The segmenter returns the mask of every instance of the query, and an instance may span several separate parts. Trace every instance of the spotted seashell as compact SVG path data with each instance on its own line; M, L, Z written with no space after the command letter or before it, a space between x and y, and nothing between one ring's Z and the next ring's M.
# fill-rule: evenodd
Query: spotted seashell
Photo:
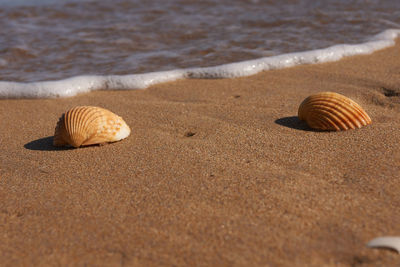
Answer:
M69 145L77 148L78 147L96 144L119 141L130 135L130 129L129 127L122 118L108 110L102 108L90 106L79 106L74 108L73 108L63 114L59 120L56 127L53 142L53 146L62 146Z
M340 94L332 92L323 92L307 97L301 104L298 111L298 119L306 121L309 127L319 130L337 131L353 129L365 126L371 123L371 120L367 113L354 101Z

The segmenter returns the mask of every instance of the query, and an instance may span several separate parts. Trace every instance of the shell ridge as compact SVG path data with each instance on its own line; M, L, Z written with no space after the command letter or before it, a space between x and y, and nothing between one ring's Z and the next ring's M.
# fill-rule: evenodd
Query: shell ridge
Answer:
M312 128L316 128L325 130L329 129L329 126L327 126L325 121L320 118L316 117L311 117L313 118L310 118L311 123L310 121L309 126Z
M104 110L103 118L101 122L102 122L103 130L102 128L100 132L97 132L92 136L85 141L84 145L89 145L97 143L112 142L119 141L119 139L114 137L115 135L113 131L111 130L116 128L115 126L116 122L123 121L123 119L117 115L113 113L106 110ZM109 123L110 120L114 122L111 124ZM112 133L114 136L110 136ZM105 127L107 129L104 129L104 125Z
M88 128L95 118L93 120L93 114L92 114L95 109L89 106L85 106L85 110L84 108L82 112L82 116L80 119L81 129L84 130ZM89 138L88 134L86 137L87 138Z
M364 125L369 125L367 124L371 123L371 119L367 113L358 105L358 104L354 106L354 108L362 118L364 122L363 126Z
M82 116L84 115L85 111L86 110L82 108L78 108L74 110L74 118L71 122L74 128L73 131L74 134L79 134L81 133L82 125Z
M106 113L104 109L96 108L92 110L91 111L87 119L87 127L89 128L92 124L95 125L101 125L101 127L104 123L104 118L103 118L105 114ZM90 139L94 137L99 134L98 131L100 129L96 129L98 130L93 131L87 139Z
M78 147L80 146L82 137L78 136L77 129L76 125L77 117L79 117L79 112L80 108L75 108L69 111L68 113L69 115L68 121L69 129L69 136L74 147Z
M364 116L365 112L361 112L360 108L359 110L359 105L357 104L353 101L352 102L348 101L338 101L337 104L348 117L348 121L358 128L359 128L364 125L364 126L367 125L363 123L364 119ZM359 118L363 120L361 122Z
M350 105L345 105L344 103L340 103L340 107L341 107L343 111L348 117L348 122L355 126L356 128L360 128L363 126L367 125L365 122L363 114L365 114L365 111L364 113L359 110L359 106L354 101L349 104Z
M328 107L324 107L324 109L329 111L330 114L335 114L335 117L337 120L338 123L340 121L342 126L341 129L345 129L345 130L350 128L355 129L356 127L356 125L354 125L354 120L356 120L354 116L349 112L345 109L340 110L336 109L333 107L329 109L326 108Z
M80 119L82 129L81 130L86 133L82 142L80 145L86 145L97 134L97 131L92 129L96 129L96 124L98 124L102 117L103 110L100 108L90 106L86 106L83 108L82 116Z
M80 106L82 107L77 107L72 109L68 112L69 116L68 122L69 126L69 133L71 141L75 147L79 147L84 142L87 137L86 131L85 128L85 120L84 118L88 108L87 106Z
M113 117L118 118L119 116L105 109L95 107L95 109L91 111L91 116L87 119L89 128L91 124L97 125L96 130L96 131L91 132L91 135L86 138L82 145L89 145L99 143L110 142L119 141L112 138L110 138L110 132L106 131L112 127L106 127L108 126L107 121L110 117Z
M327 117L323 118L325 119L320 119L321 123L323 123L324 126L326 130L334 130L338 131L342 129L337 125L334 122L331 118Z
M329 118L329 121L333 123L331 124L338 124L338 127L341 129L347 129L347 126L345 122L345 119L343 119L343 115L341 113L331 109L329 109L323 106L316 106L316 108L312 109L309 110L312 111L316 111L321 114L326 116L322 118L325 119Z
M73 127L73 130L74 140L77 146L80 146L84 140L85 140L86 136L84 133L84 131L81 131L81 123L82 119L81 118L84 111L84 109L83 108L79 108L74 110L74 117L72 121L71 119L71 123Z
M76 134L78 136L80 135L82 139L79 145L81 146L87 140L89 133L86 131L88 123L87 119L90 114L90 112L92 108L88 106L84 106L80 108L76 118L77 125Z
M310 105L316 102L321 101L333 107L336 105L345 110L348 111L349 117L351 113L352 118L352 122L357 124L357 128L367 125L371 122L371 120L366 112L362 109L360 105L354 101L346 97L339 94L334 93L330 93L329 97L323 96L325 95L321 93L321 94L310 101ZM358 121L360 120L357 118L359 118L363 121ZM334 95L338 95L335 98ZM334 103L329 103L329 102L333 102Z
M98 111L99 108L97 108L89 106L85 106L85 107L82 112L82 116L80 119L80 121L82 129L88 129L92 123L95 123L97 119L99 119L101 116L101 112ZM88 137L92 134L91 133L86 137L90 138Z
M71 126L70 122L71 118L71 112L67 112L65 113L64 124L65 126L68 139L71 140Z

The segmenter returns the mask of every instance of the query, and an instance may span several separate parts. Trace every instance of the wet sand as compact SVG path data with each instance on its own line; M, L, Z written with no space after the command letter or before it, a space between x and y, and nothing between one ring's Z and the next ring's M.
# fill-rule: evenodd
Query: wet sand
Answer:
M390 266L398 263L399 255L393 251L371 249L364 247L369 240L381 235L400 235L400 101L400 43L393 47L365 56L355 56L333 63L317 64L264 72L251 77L219 80L185 80L157 85L142 91L95 92L65 99L21 100L0 100L0 221L0 262L7 266L27 265L116 266L233 266ZM52 146L52 137L59 115L76 105L92 105L104 107L122 116L132 129L132 134L127 139L113 144L75 149L57 149ZM314 132L297 119L297 109L302 100L309 95L321 91L333 91L346 95L360 104L374 120L372 124L360 129L343 132Z

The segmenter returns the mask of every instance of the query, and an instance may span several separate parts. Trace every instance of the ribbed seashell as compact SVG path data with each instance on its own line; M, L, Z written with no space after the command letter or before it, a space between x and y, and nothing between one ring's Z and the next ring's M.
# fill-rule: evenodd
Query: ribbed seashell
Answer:
M352 100L340 94L332 92L323 92L307 97L300 105L298 112L299 119L306 121L309 127L320 130L337 131L353 129L359 128L367 125L371 123L371 119L361 106Z
M76 147L119 141L129 136L131 130L122 118L108 110L102 108L90 106L79 106L74 108L73 108L63 114L59 120L56 127L53 142L53 146L61 146L68 145Z

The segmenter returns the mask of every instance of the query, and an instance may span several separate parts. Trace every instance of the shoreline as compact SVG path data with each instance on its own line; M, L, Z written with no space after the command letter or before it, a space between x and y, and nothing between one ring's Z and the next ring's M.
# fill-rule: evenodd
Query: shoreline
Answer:
M0 99L0 120L3 127L0 136L0 193L2 206L0 234L3 238L0 261L7 265L84 265L253 265L317 266L326 265L395 265L398 261L398 254L391 251L366 248L366 243L377 236L399 235L400 204L398 176L400 169L400 44L398 39L396 45L371 54L348 57L335 62L300 66L263 72L247 77L227 79L187 79L153 85L146 90L126 91L98 91L69 98L49 99ZM76 105L93 105L108 109L122 117L133 130L127 139L112 144L75 149L55 149L51 144L55 126L61 114ZM360 129L341 132L317 132L308 130L297 118L297 109L303 99L319 91L333 91L351 98L363 107L372 119L372 124Z
M369 38L366 42L358 44L338 44L325 48L308 51L288 53L270 57L265 57L252 60L230 63L216 66L195 68L177 69L167 71L153 72L140 74L120 75L85 75L72 77L60 80L24 83L8 81L0 81L0 99L14 98L18 99L25 98L57 98L70 97L93 91L102 90L130 90L145 89L151 86L166 82L171 82L184 79L211 79L247 77L265 71L288 68L301 65L324 63L337 61L350 56L369 54L394 45L400 33L400 29L388 29Z

